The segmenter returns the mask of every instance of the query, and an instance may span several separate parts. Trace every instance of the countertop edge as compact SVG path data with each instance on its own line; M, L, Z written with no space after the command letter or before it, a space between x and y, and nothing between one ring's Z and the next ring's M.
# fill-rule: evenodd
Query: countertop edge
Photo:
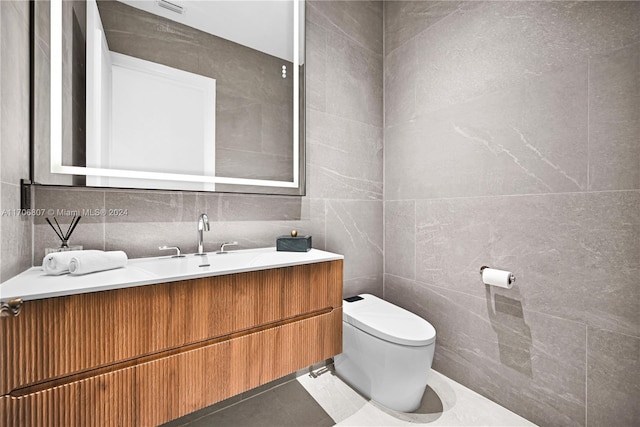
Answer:
M212 277L256 271L333 261L343 260L345 256L316 249L312 249L313 253L321 252L322 257L308 260L292 260L266 265L249 265L245 267L211 271L211 270L167 276L155 276L146 270L136 267L137 263L163 259L160 257L131 259L126 268L130 269L132 277L143 273L150 276L145 278L134 278L130 280L118 280L111 283L100 284L95 286L86 286L72 287L74 281L92 278L99 274L111 274L123 268L79 276L64 275L60 276L48 276L44 275L41 267L32 267L0 284L0 301L5 302L12 299L17 298L27 301L105 291L166 283ZM7 292L2 292L8 283L10 288L22 288L26 282L41 278L56 280L69 280L69 286L63 288L57 287L49 291L35 290L31 292L17 292L17 289L11 289ZM252 248L245 251L257 251Z

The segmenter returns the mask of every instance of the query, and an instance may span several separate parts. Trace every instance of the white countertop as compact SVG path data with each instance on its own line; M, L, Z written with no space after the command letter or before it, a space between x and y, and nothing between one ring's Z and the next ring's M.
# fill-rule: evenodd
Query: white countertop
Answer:
M33 267L18 275L0 284L0 301L6 301L15 298L22 298L24 301L108 290L229 274L337 260L345 258L341 255L315 249L305 252L280 252L273 248L266 248L231 251L225 254L209 253L205 256L186 255L182 258L161 257L151 258L130 259L126 267L117 269L78 276L65 275L57 276L46 276L41 267Z

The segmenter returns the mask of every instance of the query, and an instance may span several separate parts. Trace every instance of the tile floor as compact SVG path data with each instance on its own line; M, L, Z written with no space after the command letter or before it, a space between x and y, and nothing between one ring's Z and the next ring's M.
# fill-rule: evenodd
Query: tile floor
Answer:
M294 379L247 399L217 411L207 414L200 411L169 423L165 427L173 426L204 427L212 426L219 427L327 427L334 426L335 422L311 396L299 382Z
M175 427L182 426L194 427L217 426L260 427L290 427L359 426L478 426L535 426L532 423L437 372L432 370L420 409L412 413L401 413L383 407L361 396L333 374L327 373L315 378L305 374L222 409L218 406L211 410L204 409L167 424Z
M420 409L412 413L401 413L383 407L363 397L348 386L336 376L326 374L314 379L306 375L297 379L331 417L338 426L407 426L411 425L440 426L534 426L534 424L432 369Z

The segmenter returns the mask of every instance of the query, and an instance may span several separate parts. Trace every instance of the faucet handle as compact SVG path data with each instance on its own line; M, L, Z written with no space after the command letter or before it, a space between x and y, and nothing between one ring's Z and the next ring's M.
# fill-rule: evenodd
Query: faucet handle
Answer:
M175 246L171 247L165 245L157 247L160 250L176 250L176 254L171 257L173 258L184 257L184 255L181 255L181 252L179 247Z
M226 253L225 248L227 246L234 246L238 245L238 242L236 241L232 241L234 242L226 242L221 244L220 249L217 253L217 254L221 254Z

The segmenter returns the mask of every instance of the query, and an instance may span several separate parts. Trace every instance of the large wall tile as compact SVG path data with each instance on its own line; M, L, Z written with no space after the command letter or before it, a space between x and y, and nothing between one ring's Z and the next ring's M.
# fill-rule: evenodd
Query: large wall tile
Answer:
M640 336L640 291L638 287L640 270L640 191L633 192L593 193L583 198L577 213L583 223L583 232L578 241L583 254L585 298L584 318L589 325L622 333Z
M462 2L454 1L388 1L384 2L385 18L384 30L385 40L385 54L389 54L395 49L405 43L413 37L440 22L459 8Z
M416 257L415 251L416 245L415 206L415 201L385 201L385 218L387 219L385 229L385 240L384 244L385 252L384 260L385 266L384 274L389 274L410 279L415 279Z
M344 280L343 296L346 297L358 295L363 293L376 295L381 298L383 297L383 278L381 274L376 274L369 276L359 277L354 279Z
M33 217L20 214L20 179L29 179L29 1L2 1L0 5L0 207L2 213L0 220L0 283L31 267L33 253L32 242Z
M16 1L3 1L0 5L2 12L0 16L2 28L2 37L0 37L0 48L1 56L0 65L2 78L0 82L0 135L1 142L0 150L2 161L1 178L2 182L18 185L21 179L29 179L29 150L24 148L29 145L29 38L28 15L28 2Z
M307 194L313 198L381 199L382 193L381 134L380 127L382 123L381 61L382 43L381 33L382 21L381 4L361 2L322 2L307 2L307 112ZM362 41L365 34L379 34L379 46ZM376 128L355 123L349 120L373 124ZM324 111L331 113L333 117L315 112ZM350 25L341 25L346 18ZM354 21L361 24L351 25Z
M262 204L257 203L250 209L254 217L253 221L242 217L236 219L228 215L224 207L226 203L222 200L220 214L224 217L211 224L212 229L210 235L205 237L206 241L211 241L218 245L213 248L217 250L220 243L228 241L235 241L239 243L238 249L242 249L258 247L272 247L276 245L276 237L284 235L288 236L292 230L298 231L298 235L312 235L312 247L319 249L325 249L325 200L303 199L297 206L297 216L293 217L276 208L275 213L283 213L280 218L268 214L268 210L272 209L273 205L269 200ZM248 200L238 199L230 210L237 209L237 203L251 202L250 197ZM290 198L292 203L298 198Z
M221 242L236 241L240 244L235 249L243 249L259 247L274 247L276 243L276 237L284 235L289 236L292 230L297 230L300 236L305 235L311 235L313 248L325 249L325 200L310 200L306 199L301 205L300 219L237 221L230 220L222 221L217 221L211 224L211 232L205 234L205 249L209 251L210 243L214 247L210 250L217 250Z
M277 237L290 235L291 230L297 230L300 236L305 235L311 235L313 248L320 249L324 249L325 245L324 240L324 223L321 218L314 218L313 220L297 221L279 221L247 222L217 222L212 225L211 233L205 236L205 250L217 251L221 243L234 241L238 242L238 246L228 248L231 250L236 249L244 249L262 247L275 247Z
M293 197L266 195L216 194L199 193L197 196L198 200L198 212L207 213L209 217L221 221L257 221L280 220L298 220L302 218L304 205L308 205L308 201L297 197Z
M530 80L527 84L483 96L473 101L421 116L408 122L388 127L385 133L385 159L386 165L385 196L390 199L450 197L464 196L578 191L586 189L587 163L587 129L586 88L587 68L585 63L567 70Z
M386 275L385 298L425 318L434 325L437 334L434 368L540 425L551 426L579 426L585 423L585 358L586 334L584 325L555 317L527 311L518 295L507 297L489 292L483 297L476 297L450 290L425 285Z
M637 277L640 267L638 258L640 237L640 192L605 193L440 200L436 201L418 201L416 205L416 279L427 284L449 288L479 297L485 294L479 276L479 267L485 265L513 271L517 278L513 291L495 290L507 296L518 292L526 309L611 329L623 333L632 333L640 329L640 300L637 289Z
M345 258L344 265L344 278L345 282L363 277L377 276L382 278L383 264L383 239L382 235L383 207L381 201L343 201L331 200L327 202L326 233L326 247L329 251L343 254Z
M464 111L443 110L385 129L385 198L390 200L495 194L507 194L518 191L536 193L546 191L548 184L507 153L499 146L520 144L517 134L507 125L515 121L520 98L516 92L491 96L475 102L478 113L471 116L465 113L475 108L467 106ZM464 124L470 118L474 123Z
M326 89L327 59L327 29L307 20L306 25L305 78L305 92L306 106L308 110L326 111Z
M8 210L14 213L8 213L4 212L0 218L0 258L2 261L0 272L0 283L31 267L32 249L31 242L32 228L33 224L32 217L16 214L20 209L20 186L6 183L0 184L0 207L3 211Z
M158 245L179 246L183 253L194 253L197 249L197 223L200 213L207 213L210 223L210 231L204 233L204 251L209 252L217 251L222 242L238 241L238 246L229 246L230 250L275 246L276 236L289 235L291 230L298 230L301 235L313 235L313 248L324 249L324 235L325 223L324 200L302 200L296 197L279 197L259 195L200 194L152 192L107 193L107 209L127 209L128 215L107 217L105 228L106 241L105 246L109 250L124 249L130 257L162 256L163 252L158 252ZM151 211L144 207L155 206Z
M111 223L119 223L123 222L130 223L165 222L197 222L199 212L196 211L196 194L183 192L113 191L105 191L105 199L104 206L106 210L105 221Z
M614 425L622 427L628 427L640 425L640 406L636 403L640 401L640 338L615 333L611 331L589 328L588 333L587 364L587 394L588 398L587 413L587 426L607 426Z
M447 20L447 24L436 31L428 31L416 36L415 41L418 47L417 66L418 72L416 88L416 109L419 115L464 102L476 97L511 86L521 80L523 67L520 63L530 52L521 48L510 49L510 45L519 46L514 38L524 38L520 33L521 25L513 20L505 20L501 18L509 8L509 3L478 3L470 10L460 10L451 15ZM531 37L532 42L536 42L536 37Z
M470 2L447 18L447 25L440 26L437 31L426 31L416 37L419 48L418 68L420 72L416 93L418 113L423 113L463 102L490 92L503 89L524 81L532 76L555 71L573 63L582 61L586 56L621 47L621 43L630 43L638 40L637 23L640 18L640 7L637 2Z
M35 218L35 224L46 224L46 218L49 218L51 222L54 222L53 218L54 216L61 225L70 223L74 215L82 215L80 224L91 223L105 223L106 214L102 211L105 207L105 191L101 190L94 190L79 188L51 187L37 186L35 192L35 208L44 210L45 214Z
M524 85L523 103L521 112L522 118L512 125L512 129L516 134L525 158L532 156L530 161L520 160L526 167L530 167L532 173L540 177L553 191L562 192L587 190L588 132L588 98L585 89L587 85L588 67L586 61L577 61L571 65L560 70L527 79Z
M383 179L382 162L382 131L380 127L372 126L316 111L310 110L306 121L310 131L307 141L308 188L306 193L312 197L336 199L357 199L378 200L382 199L382 183Z
M382 55L365 50L346 38L336 33L328 32L327 38L326 101L326 112L341 117L376 126L382 126Z
M384 62L384 80L385 88L384 113L385 127L407 122L415 118L417 101L416 98L416 87L420 74L418 67L417 55L418 47L416 41L412 40L385 55Z
M345 1L337 1L311 0L306 3L308 21L318 24L351 40L360 46L376 53L382 54L383 28L382 24L383 8L381 1L363 1L359 2Z
M640 189L640 42L629 47L594 57L590 62L589 79L589 190Z

